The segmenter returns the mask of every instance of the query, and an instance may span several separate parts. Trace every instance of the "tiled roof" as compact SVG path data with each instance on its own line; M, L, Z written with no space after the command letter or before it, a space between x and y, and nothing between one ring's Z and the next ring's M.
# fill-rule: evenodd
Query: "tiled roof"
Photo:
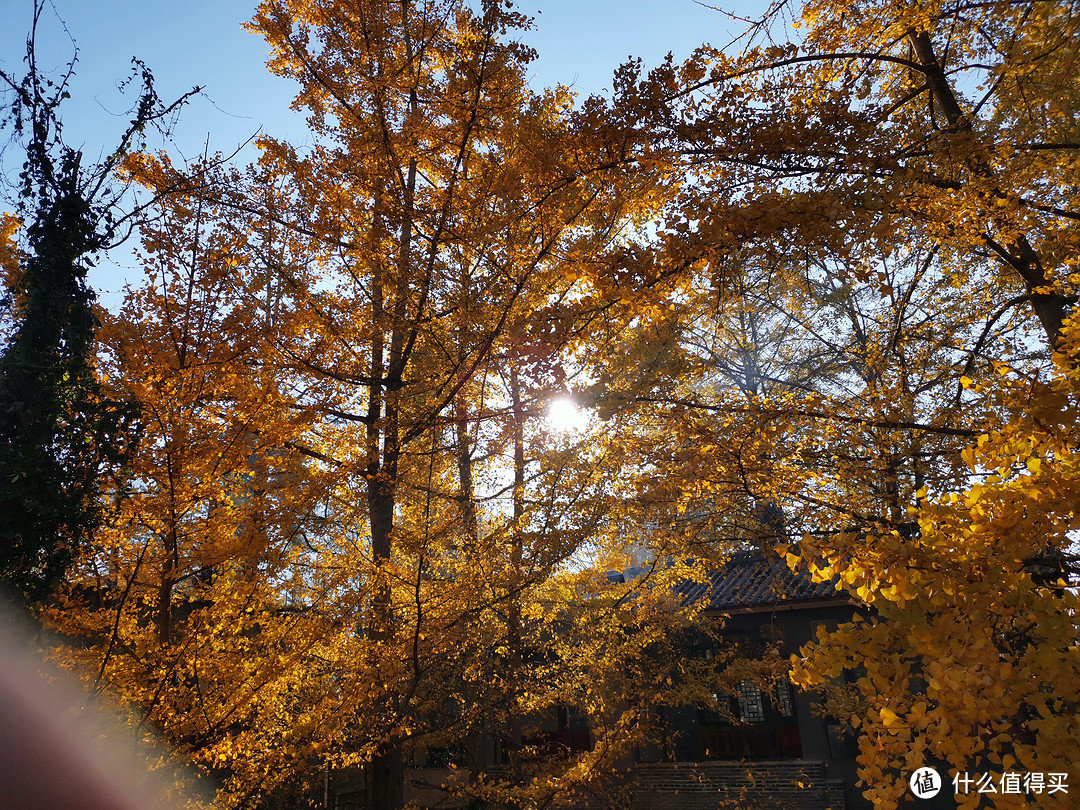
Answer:
M778 556L757 551L735 553L721 568L711 571L703 583L686 583L680 588L688 602L708 599L706 609L724 611L782 605L824 599L847 599L846 593L836 590L835 581L816 582L806 573L794 574Z

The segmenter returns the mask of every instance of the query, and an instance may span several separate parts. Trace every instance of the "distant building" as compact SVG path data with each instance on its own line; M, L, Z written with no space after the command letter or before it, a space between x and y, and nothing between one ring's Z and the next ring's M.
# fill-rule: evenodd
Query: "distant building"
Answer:
M813 711L814 697L782 681L769 693L750 681L743 681L736 694L716 697L729 703L729 715L692 707L672 712L666 719L676 758L679 762L739 761L758 766L764 779L770 771L788 773L779 763L801 760L824 783L813 787L812 793L833 797L826 805L838 810L837 794L841 792L848 810L870 807L856 786L856 739L847 724ZM768 645L777 644L785 658L816 637L818 628L834 629L864 610L832 581L814 582L809 575L793 573L778 556L757 551L738 552L721 567L711 572L703 583L689 583L682 588L685 600L704 602L704 616L725 615L721 644L751 656L763 653ZM640 752L640 762L660 761L659 750ZM816 801L806 795L804 803L792 798L791 807L817 807ZM712 654L708 648L694 654Z
M855 737L848 725L814 710L815 697L782 680L774 689L763 689L751 680L740 683L735 694L715 696L730 709L725 713L692 706L662 710L662 742L636 751L633 763L627 761L630 804L597 796L576 810L716 810L720 808L767 810L870 810L857 786ZM738 552L699 583L686 583L678 589L685 602L702 604L704 616L725 617L718 640L689 644L685 656L725 655L734 648L739 656L758 657L775 644L785 658L813 639L819 627L833 629L865 610L831 582L814 582L808 575L794 574L777 555L755 551ZM427 761L410 769L405 794L424 807L464 807L464 801L448 797L438 784L466 778L471 767L497 774L504 762L496 735L484 734L465 748L429 751ZM530 742L555 757L592 749L593 740L585 716L568 705L533 721L536 735ZM362 810L366 805L363 772L336 777L329 805L337 810ZM609 581L622 582L642 574L643 568L608 573ZM464 765L451 771L451 761Z

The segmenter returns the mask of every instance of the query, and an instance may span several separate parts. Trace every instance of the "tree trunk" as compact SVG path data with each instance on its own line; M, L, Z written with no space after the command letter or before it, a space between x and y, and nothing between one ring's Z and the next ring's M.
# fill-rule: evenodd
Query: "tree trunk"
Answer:
M1050 350L1055 349L1060 331L1072 302L1067 296L1059 293L1035 292L1052 285L1039 256L1024 234L1001 244L988 232L984 238L995 254L1012 269L1024 283L1032 307L1047 338ZM972 132L972 122L965 117L948 77L935 52L930 33L910 30L907 37L935 102L944 114L951 130L959 132ZM968 167L978 176L993 180L993 169L977 157L968 159Z
M511 363L510 374L513 420L514 461L513 516L510 537L511 546L510 550L512 575L508 605L507 633L509 650L506 680L509 685L507 700L508 727L507 734L507 745L510 752L511 779L515 779L519 756L523 745L521 716L517 705L520 688L520 674L523 662L523 633L521 614L521 597L523 550L522 535L524 516L524 497L525 471L524 448L524 411L521 398L520 385L516 365Z

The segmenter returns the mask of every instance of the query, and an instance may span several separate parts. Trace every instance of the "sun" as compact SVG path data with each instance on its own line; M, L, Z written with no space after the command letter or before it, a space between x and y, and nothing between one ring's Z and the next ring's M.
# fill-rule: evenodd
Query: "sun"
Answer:
M578 407L574 400L568 397L559 397L549 402L546 419L547 424L550 429L559 432L576 432L585 428L589 420L588 412Z

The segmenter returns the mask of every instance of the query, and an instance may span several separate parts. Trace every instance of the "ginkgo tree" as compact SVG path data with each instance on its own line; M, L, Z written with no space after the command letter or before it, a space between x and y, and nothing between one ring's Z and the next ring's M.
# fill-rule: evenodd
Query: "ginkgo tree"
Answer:
M148 432L124 518L86 560L53 621L96 642L82 656L99 684L112 684L221 783L220 802L248 807L321 769L365 764L369 796L379 806L400 807L405 755L469 741L498 713L519 729L545 688L522 664L556 617L528 607L551 575L590 537L606 502L602 483L614 474L596 459L542 450L546 432L536 427L547 398L561 388L559 353L588 319L595 302L573 294L574 268L619 241L663 201L671 179L643 167L635 137L605 122L606 111L595 105L576 111L565 89L533 94L525 80L531 52L507 36L526 20L501 4L263 3L250 26L272 45L271 69L301 83L297 104L309 111L314 146L302 149L264 137L260 162L243 173L205 163L175 168L166 156L135 155L124 166L131 178L165 196L159 219L144 228L146 265L152 277L107 329L118 381L143 400ZM525 731L510 731L509 747L525 750ZM508 469L513 481L502 497L498 480ZM500 660L518 679L492 669Z
M714 295L673 301L697 370L680 391L636 397L636 406L663 407L695 436L670 471L685 476L689 497L745 509L749 495L784 506L791 536L778 546L792 565L841 582L877 613L804 649L795 672L805 685L827 685L848 671L861 704L849 717L859 736L863 786L877 806L893 806L906 791L906 774L926 760L956 771L1064 771L1076 757L1077 629L1075 623L1075 514L1070 500L1074 352L1068 316L1076 299L1075 118L1076 11L1066 3L898 4L819 2L800 8L779 3L738 55L704 47L684 65L669 64L628 85L619 102L640 113L657 103L671 111L656 132L687 167L687 185L649 259L692 272ZM814 346L832 346L845 365L802 391L773 386L751 395L716 397L717 358L700 351L700 306L718 310L762 264L774 268L788 290L835 279L827 297L803 296L799 313ZM789 21L803 27L797 41L775 44L768 37Z
M342 619L355 611L346 555L351 536L326 510L334 492L311 444L317 442L294 381L275 368L261 328L274 318L263 269L254 259L265 242L255 236L223 227L211 202L176 189L159 204L154 224L144 224L142 258L148 280L128 293L117 315L102 314L109 380L115 394L140 403L142 442L131 462L129 485L116 495L117 515L79 562L67 587L50 607L48 617L65 635L81 642L58 650L58 658L88 679L92 695L108 689L130 707L136 727L161 731L174 749L222 781L225 791L247 803L291 780L299 784L306 771L305 757L339 732L325 718L349 719L339 707L354 684L342 676L358 668L334 668L339 658L356 656L351 624ZM191 169L209 181L216 168L204 163Z
M475 11L460 2L342 3L270 3L261 4L251 25L272 45L271 71L299 80L298 105L307 109L316 144L307 155L270 139L263 141L263 164L287 179L290 221L311 234L306 255L325 277L296 298L295 312L311 324L309 338L287 347L301 373L332 386L336 413L358 430L332 454L365 498L370 555L363 570L373 596L365 621L371 665L380 673L379 724L362 748L369 760L369 793L377 808L400 805L403 749L427 708L419 702L451 641L481 617L467 598L482 558L469 485L469 421L483 417L483 377L514 326L559 300L571 282L558 263L564 256L601 247L640 204L636 168L627 157L628 145L574 124L566 93L532 94L524 69L532 53L506 35L526 20L504 4L484 3ZM456 443L460 493L457 520L445 528L437 490L446 471L436 453ZM547 339L556 348L560 339L556 307ZM437 599L461 587L463 603ZM469 617L467 622L440 615L448 609ZM502 590L513 596L521 584Z

